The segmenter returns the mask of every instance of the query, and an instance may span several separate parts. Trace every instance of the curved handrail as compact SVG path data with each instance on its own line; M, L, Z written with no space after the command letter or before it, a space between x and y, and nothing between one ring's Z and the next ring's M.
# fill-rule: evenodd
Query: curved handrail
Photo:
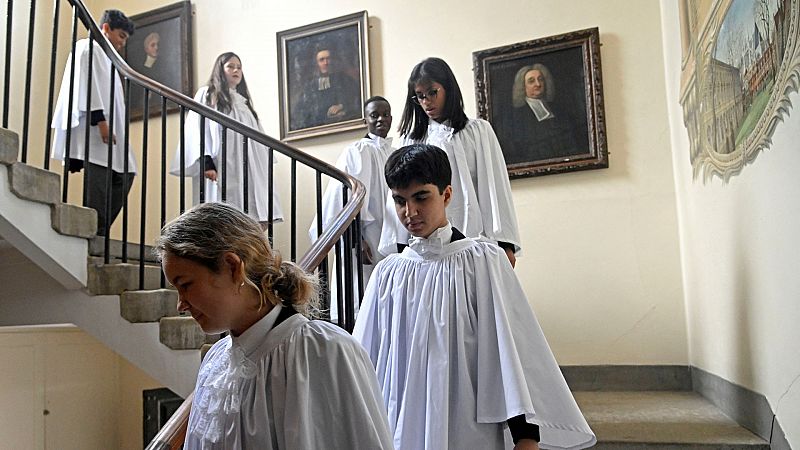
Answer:
M283 142L245 125L218 111L200 103L189 97L171 88L144 76L135 71L124 61L102 33L81 0L67 0L78 10L80 19L93 35L95 40L101 47L120 73L145 88L156 93L185 108L212 119L225 127L307 165L341 182L351 190L350 199L339 214L331 222L332 226L326 230L312 245L299 263L302 268L310 271L317 267L342 235L349 224L357 216L366 195L366 189L361 182L330 164L318 159Z
M277 150L282 153L307 165L318 167L328 175L346 184L350 182L347 175L332 165L316 158L266 134L245 125L218 111L200 103L182 93L140 74L132 69L110 44L97 26L80 0L68 0L71 5L77 6L80 12L79 16L83 22L94 36L95 41L100 45L120 74L134 81L141 86L162 96L179 105L212 119L227 128L235 131L270 148ZM89 18L88 25L84 15Z
M351 190L351 195L341 211L334 217L329 226L311 246L298 263L305 271L312 271L318 267L359 213L366 194L366 188L361 182L331 165L237 121L169 87L148 78L135 71L124 61L102 33L81 0L66 0L75 8L81 21L89 31L120 74L139 85L168 99L184 108L216 121L225 127L309 166L341 182ZM186 430L193 397L192 392L147 447L148 450L165 449L181 449L185 438Z

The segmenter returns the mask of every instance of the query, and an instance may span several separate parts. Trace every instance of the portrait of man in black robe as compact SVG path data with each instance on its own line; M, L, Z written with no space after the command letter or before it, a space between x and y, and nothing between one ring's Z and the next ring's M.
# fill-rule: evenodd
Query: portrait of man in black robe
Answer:
M303 85L299 105L300 106L293 128L307 128L359 118L361 114L360 103L361 98L358 81L345 72L338 69L336 55L329 45L319 44L313 52L313 71Z
M587 152L589 144L586 129L586 117L580 115L580 109L576 108L568 95L559 96L556 88L557 84L549 68L540 62L522 66L515 74L511 92L512 110L505 124L506 132L502 143L507 164L519 163L534 160L544 160Z

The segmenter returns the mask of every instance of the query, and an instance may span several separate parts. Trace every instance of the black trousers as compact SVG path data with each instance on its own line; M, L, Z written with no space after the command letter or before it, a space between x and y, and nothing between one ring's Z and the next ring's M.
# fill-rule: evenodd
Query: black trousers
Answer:
M87 179L86 206L95 209L98 215L98 226L97 235L104 236L108 233L105 228L106 218L109 217L109 227L114 223L132 186L134 174L128 172L127 177L121 173L111 170L111 207L106 214L106 200L109 194L107 191L107 167L89 163L84 175Z

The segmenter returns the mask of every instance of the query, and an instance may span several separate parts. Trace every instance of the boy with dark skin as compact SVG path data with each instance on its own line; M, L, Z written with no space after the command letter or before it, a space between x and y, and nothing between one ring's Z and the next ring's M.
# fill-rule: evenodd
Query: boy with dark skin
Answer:
M364 105L364 114L369 133L363 138L347 147L336 162L336 167L356 178L364 184L367 192L361 211L361 224L363 275L364 284L368 279L374 266L384 256L377 251L382 229L388 190L384 180L383 170L387 158L394 150L391 145L391 139L387 137L392 125L392 115L390 103L383 97L375 96L368 99ZM322 213L323 229L327 228L342 206L342 185L337 182L330 182L324 195ZM312 240L316 239L317 224L315 219L310 228L309 233ZM334 302L331 303L331 318L335 320L338 316Z
M577 449L591 446L597 441L573 399L504 250L492 242L467 238L448 221L446 208L452 199L451 172L447 154L435 145L415 144L398 149L386 161L385 176L399 221L412 236L402 253L391 255L376 265L365 293L353 334L365 347L376 369L397 450L457 448L506 449L512 440L515 450L537 450L541 441L543 448Z

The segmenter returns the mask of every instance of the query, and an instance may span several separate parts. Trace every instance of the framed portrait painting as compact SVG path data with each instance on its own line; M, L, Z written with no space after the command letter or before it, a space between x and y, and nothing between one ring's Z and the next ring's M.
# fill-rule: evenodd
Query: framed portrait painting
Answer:
M287 141L365 127L362 105L369 95L369 79L367 11L357 13L284 31L277 33L281 139Z
M478 115L492 124L502 148L510 177L517 178L608 167L608 161L601 70L599 32L597 28L587 29L475 52L473 56Z
M183 1L130 17L135 25L135 32L126 42L125 57L128 64L136 71L160 83L189 96L193 95L192 79L193 61L191 46L192 35L191 28L191 2ZM130 94L131 120L144 118L144 89L132 82ZM149 115L161 114L161 96L151 94L148 103ZM168 112L177 111L179 106L168 102Z

